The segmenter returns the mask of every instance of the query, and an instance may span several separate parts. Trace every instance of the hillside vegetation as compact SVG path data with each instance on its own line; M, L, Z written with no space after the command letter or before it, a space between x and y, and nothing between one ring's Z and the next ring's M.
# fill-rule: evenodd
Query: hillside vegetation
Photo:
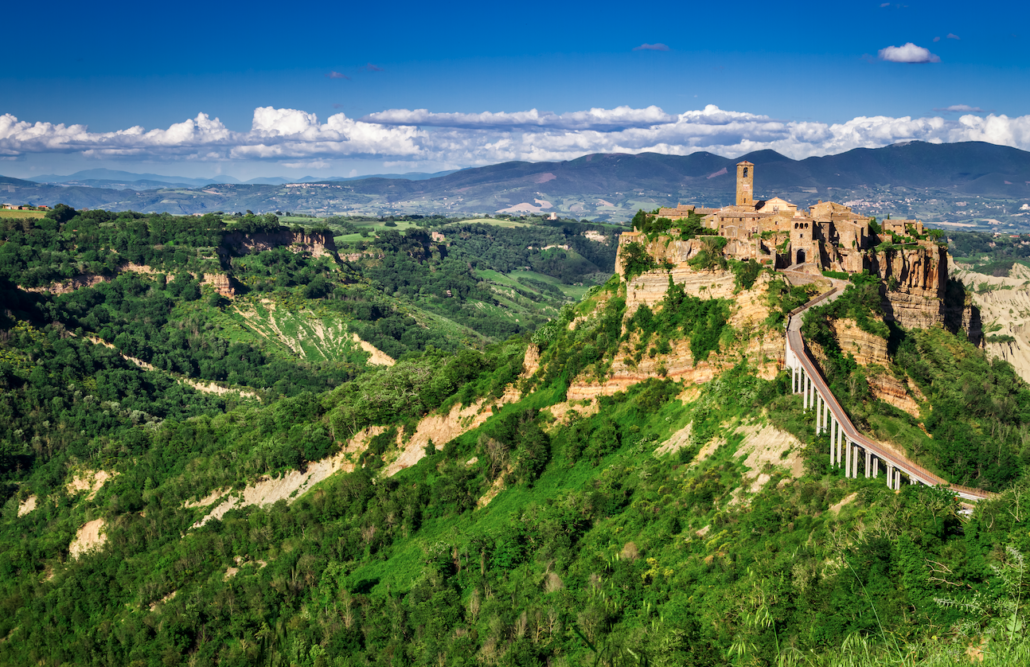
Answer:
M714 258L707 267L652 267L627 282L614 275L573 302L566 291L573 279L605 271L567 230L563 263L541 250L513 258L495 248L550 245L552 228L529 240L526 228L455 228L435 243L417 228L369 238L367 247L320 256L303 248L216 254L219 270L241 287L226 297L188 273L203 251L168 260L161 274L126 271L63 294L17 288L46 271L43 253L63 253L73 278L86 270L74 234L88 226L78 217L6 229L0 252L5 307L0 334L0 431L3 493L0 544L0 660L4 664L209 665L719 665L956 664L975 656L1014 666L1027 654L1028 536L1022 502L1026 384L955 331L892 330L862 283L808 319L805 331L822 350L827 378L865 429L921 428L875 395L870 354L856 358L836 321L884 343L884 371L927 397L919 418L934 448L917 451L946 475L999 492L967 513L946 491L913 485L892 493L881 480L848 480L827 465L828 436L818 436L779 365L784 315L823 287L791 285L780 275ZM257 396L199 393L180 378L201 378L252 388ZM374 366L344 330L387 352L396 363ZM97 225L102 236L129 226L116 218Z

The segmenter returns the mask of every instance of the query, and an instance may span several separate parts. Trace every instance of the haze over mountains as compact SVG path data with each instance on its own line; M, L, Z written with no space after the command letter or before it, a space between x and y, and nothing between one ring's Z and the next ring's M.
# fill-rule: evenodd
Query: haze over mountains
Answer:
M638 209L687 202L722 205L732 202L734 165L743 158L756 164L756 196L780 195L804 206L824 198L848 202L869 213L999 228L1024 225L1028 211L1022 208L1030 199L1030 152L981 142L946 144L910 142L877 149L857 149L836 155L794 160L770 150L728 158L701 151L687 156L655 154L594 154L563 162L511 162L441 174L413 174L324 179L265 178L242 183L228 177L219 182L94 169L64 177L40 176L33 181L65 179L58 185L4 178L6 201L51 205L62 202L75 207L126 209L191 214L218 210L291 211L320 215L339 214L514 213L555 212L564 216L605 220L626 220Z
M25 180L43 184L78 185L103 188L145 190L168 188L188 188L201 187L217 183L280 185L285 183L359 180L367 178L390 178L410 180L423 180L453 173L455 170L444 171L432 173L414 172L402 174L381 174L346 177L322 177L306 176L296 179L281 177L260 177L242 181L230 175L216 175L206 178L161 175L150 173L139 173L101 168L80 171L67 175L48 174L32 177Z

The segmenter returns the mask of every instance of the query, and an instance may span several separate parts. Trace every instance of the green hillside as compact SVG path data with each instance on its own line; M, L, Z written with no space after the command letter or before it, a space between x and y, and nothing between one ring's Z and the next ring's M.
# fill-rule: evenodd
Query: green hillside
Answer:
M43 221L3 225L0 276L0 664L85 665L892 665L1023 664L1030 653L1024 557L1030 550L1023 509L1030 389L1002 362L990 362L961 330L892 330L863 280L806 319L805 334L823 351L827 379L865 430L926 434L893 443L952 479L998 493L970 508L943 489L908 485L894 493L879 479L848 479L827 464L828 435L817 435L781 364L784 315L826 287L791 287L780 274L723 260L675 274L652 268L658 295L611 275L615 246L587 240L576 225L505 227L454 222L436 227L383 228L335 251L308 241L331 238L344 228L301 230L281 245L279 220L100 215L60 211ZM891 350L890 374L913 382L926 398L917 421L861 389L873 370L850 356L835 322L852 320ZM184 379L246 389L255 394L200 392ZM360 340L395 359L393 365L375 364ZM215 269L236 291L226 296L224 283L200 280ZM145 261L152 271L126 270L122 258Z

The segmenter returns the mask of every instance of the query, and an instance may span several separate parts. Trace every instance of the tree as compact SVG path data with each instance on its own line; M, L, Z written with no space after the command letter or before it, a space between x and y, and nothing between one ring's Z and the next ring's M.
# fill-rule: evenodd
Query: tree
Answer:
M72 219L77 215L77 211L73 208L62 203L59 203L50 211L44 216L48 219L55 220L59 223L64 223Z

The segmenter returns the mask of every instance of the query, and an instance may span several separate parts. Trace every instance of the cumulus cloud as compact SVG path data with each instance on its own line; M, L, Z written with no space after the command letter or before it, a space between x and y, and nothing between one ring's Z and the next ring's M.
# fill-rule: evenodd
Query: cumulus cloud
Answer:
M949 33L947 36L948 39L960 40L961 38L953 33Z
M909 42L900 47L892 46L887 47L879 51L879 58L884 61L900 63L918 64L925 63L935 63L940 62L940 58L925 48L917 46L913 43Z
M328 78L335 79L342 79L349 80L350 77L340 72L336 71L332 71L324 75Z
M653 44L645 43L633 49L635 51L670 51L669 47L663 43L657 43Z
M936 143L982 141L1030 150L1030 116L1012 117L985 112L967 105L955 105L939 111L955 115L924 117L861 116L841 123L784 120L711 106L670 115L658 107L595 109L559 114L534 110L520 112L434 113L424 110L390 109L356 120L338 112L323 120L304 110L261 107L255 110L249 131L233 131L205 113L165 129L146 130L138 126L113 132L90 132L86 126L23 122L10 114L0 116L0 157L15 157L31 153L78 153L86 155L178 160L272 160L288 165L305 165L314 169L336 158L371 157L416 166L427 163L472 166L512 160L568 160L590 153L658 153L684 155L703 150L730 157L767 148L795 158L838 153L859 147L874 148L912 139Z
M986 113L985 110L978 107L962 104L952 105L947 107L934 109L935 111L957 113Z

